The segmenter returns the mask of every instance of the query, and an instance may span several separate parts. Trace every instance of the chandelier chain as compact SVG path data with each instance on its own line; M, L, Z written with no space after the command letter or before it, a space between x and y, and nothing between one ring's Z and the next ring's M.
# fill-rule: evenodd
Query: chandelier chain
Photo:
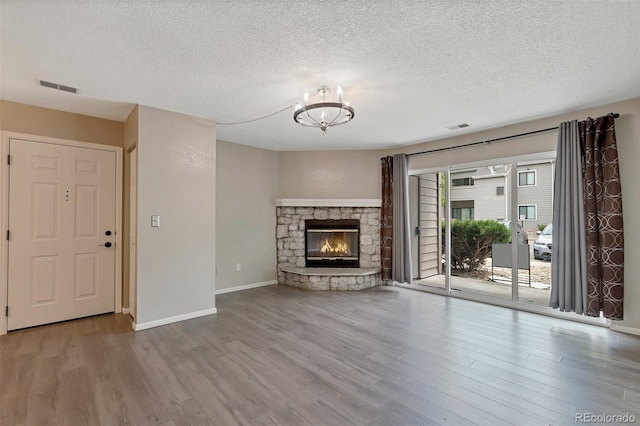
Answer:
M243 121L231 122L217 122L216 125L233 125L246 124L262 120L276 115L286 111L294 107L294 105L293 104L274 112L260 117L247 120Z

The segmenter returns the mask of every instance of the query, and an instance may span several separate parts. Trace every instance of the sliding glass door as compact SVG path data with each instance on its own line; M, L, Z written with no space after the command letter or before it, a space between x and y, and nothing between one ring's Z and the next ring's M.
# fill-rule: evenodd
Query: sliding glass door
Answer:
M548 306L550 283L550 252L552 245L549 234L552 227L553 176L555 163L555 153L451 167L449 171L446 204L448 215L446 235L449 239L445 253L445 261L450 272L444 288L448 291L472 298L484 299L488 298Z
M523 272L528 278L526 285L521 284L518 288L518 301L541 306L549 306L549 301L551 282L551 252L553 244L552 239L554 174L555 174L555 154L535 161L518 161L517 165L518 169L518 214L525 230L529 234L530 254L528 265L529 269Z
M452 167L450 170L448 207L450 212L449 228L451 245L450 254L447 259L450 263L450 291L512 300L511 271L505 273L503 268L492 264L492 249L497 243L501 252L510 253L510 239L512 186L510 182L511 164L501 162L461 167Z

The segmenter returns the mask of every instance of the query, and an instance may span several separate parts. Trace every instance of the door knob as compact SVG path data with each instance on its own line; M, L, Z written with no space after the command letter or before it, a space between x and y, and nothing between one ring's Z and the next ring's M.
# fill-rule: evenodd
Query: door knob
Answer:
M112 243L110 242L106 242L105 244L101 245L98 246L103 246L108 248L112 246Z

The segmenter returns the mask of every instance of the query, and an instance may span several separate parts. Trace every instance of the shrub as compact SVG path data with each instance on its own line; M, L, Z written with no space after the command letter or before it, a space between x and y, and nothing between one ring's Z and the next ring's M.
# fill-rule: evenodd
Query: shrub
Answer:
M546 224L537 224L537 230L539 231L543 231L546 226Z
M451 238L452 252L450 257L452 269L475 271L480 269L486 259L491 253L491 248L493 243L505 243L510 241L510 232L506 226L493 220L458 220L456 221L451 221ZM443 236L444 234L444 224L443 226Z

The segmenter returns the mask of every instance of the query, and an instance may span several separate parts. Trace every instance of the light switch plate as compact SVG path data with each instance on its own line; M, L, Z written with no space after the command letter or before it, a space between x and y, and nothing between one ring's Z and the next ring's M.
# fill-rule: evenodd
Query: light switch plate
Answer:
M160 216L158 215L152 215L151 218L151 227L159 227L160 225Z

